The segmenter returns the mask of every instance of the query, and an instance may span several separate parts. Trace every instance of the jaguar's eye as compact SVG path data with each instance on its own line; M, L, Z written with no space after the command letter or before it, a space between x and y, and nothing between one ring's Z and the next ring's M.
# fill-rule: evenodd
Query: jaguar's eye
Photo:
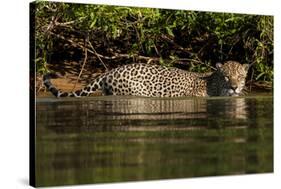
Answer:
M244 80L245 77L243 76L239 76L238 79L240 80Z

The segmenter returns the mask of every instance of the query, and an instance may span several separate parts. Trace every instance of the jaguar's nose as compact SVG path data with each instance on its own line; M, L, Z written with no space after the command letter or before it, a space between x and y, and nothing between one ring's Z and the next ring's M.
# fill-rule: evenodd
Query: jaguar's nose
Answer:
M231 85L231 89L235 91L238 87L237 85L233 85L232 87Z

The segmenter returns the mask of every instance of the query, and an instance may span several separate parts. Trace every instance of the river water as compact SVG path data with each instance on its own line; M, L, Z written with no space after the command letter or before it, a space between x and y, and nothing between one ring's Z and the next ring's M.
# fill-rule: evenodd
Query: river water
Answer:
M38 186L69 185L80 184L165 179L184 178L204 176L230 175L273 172L273 95L258 95L260 96L200 98L149 98L112 96L81 98L77 99L70 98L60 99L45 97L36 99L36 182Z

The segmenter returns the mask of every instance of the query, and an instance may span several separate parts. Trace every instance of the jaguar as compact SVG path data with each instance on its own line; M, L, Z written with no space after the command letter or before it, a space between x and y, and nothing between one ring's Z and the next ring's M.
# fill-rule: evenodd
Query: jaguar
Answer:
M204 73L189 72L181 69L170 67L166 67L154 64L136 63L121 66L104 73L94 79L82 89L72 92L65 92L58 89L51 83L51 79L53 79L53 74L47 74L43 76L43 82L47 89L56 97L76 97L89 96L94 92L100 90L103 95L128 95L150 97L171 97L194 96L206 97L209 96L238 96L242 94L242 91L245 86L245 82L250 65L248 64L242 64L236 61L226 61L224 64L220 63L216 63L216 70L212 72Z

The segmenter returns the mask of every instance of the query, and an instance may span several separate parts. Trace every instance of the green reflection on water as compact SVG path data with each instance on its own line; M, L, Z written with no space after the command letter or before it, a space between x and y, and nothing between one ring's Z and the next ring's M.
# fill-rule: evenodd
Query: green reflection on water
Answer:
M83 99L57 99L51 98L37 99L36 107L37 111L36 144L36 180L38 186L44 186L112 182L193 177L273 172L273 99L271 95L263 97L227 98L168 98L164 99L128 97L98 97Z

